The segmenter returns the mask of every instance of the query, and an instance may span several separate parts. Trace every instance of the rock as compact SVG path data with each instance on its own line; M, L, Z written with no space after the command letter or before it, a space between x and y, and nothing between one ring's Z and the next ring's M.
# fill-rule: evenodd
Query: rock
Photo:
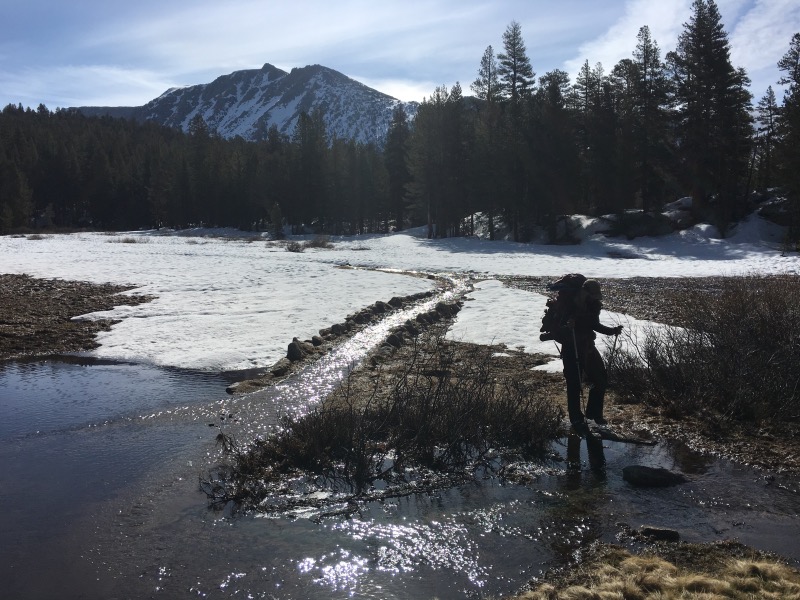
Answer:
M273 365L270 369L270 373L275 376L278 377L285 375L291 367L291 361L287 358L282 358Z
M287 353L287 357L290 361L295 362L304 359L309 354L314 352L314 348L313 343L301 341L296 336L288 346Z
M301 346L297 341L292 341L288 346L286 358L287 358L292 362L301 361L306 355Z
M390 304L386 302L378 300L375 304L381 308L382 312L389 313L394 311L394 307Z
M661 541L676 542L680 541L680 535L678 531L671 529L645 525L642 525L639 529L639 534L657 541Z
M246 380L233 383L226 388L226 392L229 394L244 394L256 391L262 389L274 376L270 373L262 376L257 379Z
M623 467L623 479L632 485L642 487L665 487L677 485L687 481L683 474L675 473L663 468L656 468L638 465Z
M317 335L313 336L312 335L311 343L316 347L321 346L324 344L324 340L321 336Z
M372 313L366 312L361 312L356 314L353 319L357 324L364 324L369 323L372 319Z
M453 315L452 305L448 304L444 302L438 302L435 307L435 312L444 317L448 317Z
M403 325L403 329L409 334L413 336L416 336L420 334L420 330L411 320L407 320Z
M404 302L402 298L398 297L395 296L390 299L388 303L391 306L395 308L399 308L403 306Z
M348 330L344 324L337 323L330 326L330 330L333 335L339 336L344 334Z
M387 337L386 342L394 348L398 348L402 345L403 341L400 335L396 333L392 333Z

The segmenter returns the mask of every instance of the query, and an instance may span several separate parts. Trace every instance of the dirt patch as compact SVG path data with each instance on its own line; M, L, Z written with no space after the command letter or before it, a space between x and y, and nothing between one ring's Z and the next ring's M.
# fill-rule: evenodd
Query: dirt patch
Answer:
M119 293L134 288L127 286L47 279L38 279L25 275L0 274L0 361L20 359L90 350L98 345L95 339L97 332L109 330L116 321L110 319L96 320L76 320L73 318L93 312L109 310L118 305L135 305L150 301L152 297L141 295L130 296Z

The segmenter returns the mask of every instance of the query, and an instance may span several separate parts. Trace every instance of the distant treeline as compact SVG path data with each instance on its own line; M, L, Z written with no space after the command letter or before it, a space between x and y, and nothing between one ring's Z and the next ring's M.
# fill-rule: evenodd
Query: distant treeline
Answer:
M430 236L445 237L472 233L468 216L482 211L489 219L490 233L501 218L518 241L527 239L535 227L553 226L561 214L620 214L629 209L658 210L665 201L691 195L697 216L714 223L723 231L751 209L752 196L777 187L789 199L792 234L797 240L800 222L800 33L794 35L779 65L786 90L780 106L771 85L754 107L746 71L731 64L729 41L714 0L696 0L676 48L663 57L647 26L640 28L631 58L620 61L610 72L586 62L573 84L567 73L555 69L537 78L531 67L519 24L513 21L503 34L503 53L487 47L471 87L474 96L463 98L461 85L438 87L421 105L412 124L401 108L397 109L383 147L327 137L322 112L302 115L291 139L273 128L264 142L221 139L196 117L187 134L155 125L108 118L89 118L68 110L26 109L9 105L0 113L0 233L38 226L126 229L203 225L278 229L278 224L311 227L321 233L381 232L427 223Z

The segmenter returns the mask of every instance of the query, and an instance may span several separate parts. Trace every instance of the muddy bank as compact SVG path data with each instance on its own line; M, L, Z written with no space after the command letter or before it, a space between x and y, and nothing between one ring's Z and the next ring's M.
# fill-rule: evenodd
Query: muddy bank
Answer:
M151 297L140 295L128 296L120 293L134 288L130 286L34 278L26 275L0 274L0 361L15 360L83 351L98 347L95 337L98 332L109 330L116 321L108 319L102 320L73 320L73 318L93 312L109 310L120 305L135 305L150 301Z

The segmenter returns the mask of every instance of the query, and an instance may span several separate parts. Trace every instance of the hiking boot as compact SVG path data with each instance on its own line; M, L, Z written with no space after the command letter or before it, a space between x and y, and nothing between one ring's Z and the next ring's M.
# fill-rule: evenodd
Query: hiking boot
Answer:
M577 419L570 422L572 426L576 431L584 431L588 429L588 424L585 419Z

